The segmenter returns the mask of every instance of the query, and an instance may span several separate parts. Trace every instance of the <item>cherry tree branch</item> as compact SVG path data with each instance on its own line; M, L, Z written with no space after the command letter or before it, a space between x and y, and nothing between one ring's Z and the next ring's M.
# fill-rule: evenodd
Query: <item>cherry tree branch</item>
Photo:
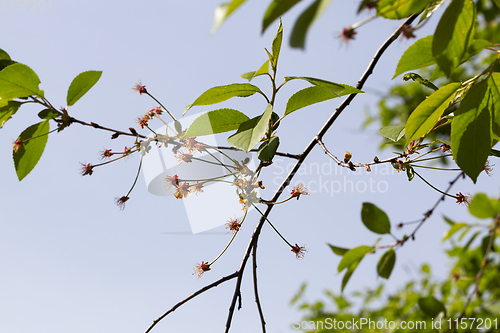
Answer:
M274 205L268 204L266 209L255 228L245 251L239 268L236 272L217 281L199 290L174 306L157 319L152 324L145 333L150 332L153 327L160 321L180 306L207 290L212 288L230 279L237 278L236 284L228 314L224 333L229 332L237 301L240 300L239 305L239 309L241 306L241 287L242 279L245 267L250 255L257 243L262 228ZM276 202L285 189L290 183L293 178L306 158L318 142L330 128L339 116L355 97L358 94L351 94L346 98L332 114L316 135L297 158L296 163L275 193L270 201ZM364 73L361 77L356 86L360 91L364 84L373 71L380 58L385 51L398 37L405 26L410 24L416 19L417 15L412 15L402 23L399 27L382 45L377 51Z
M298 171L303 162L318 142L330 128L338 117L350 103L354 99L357 94L350 94L339 106L333 113L327 121L299 156L299 158L270 201L276 202L284 190L290 183L293 178ZM225 329L225 333L229 332L237 298L240 296L240 289L243 271L251 251L259 236L261 230L274 205L268 204L267 208L256 227L246 250L238 272L241 272L238 277L229 311ZM418 15L412 15L387 39L377 51L369 65L361 77L356 86L357 89L361 90L369 76L373 73L373 70L384 52L398 37L401 33L404 27L412 23Z
M255 243L255 244L252 251L252 256L253 260L252 264L253 268L253 278L254 290L255 300L258 310L261 322L262 328L262 333L266 333L266 329L265 326L266 324L263 313L260 300L258 291L257 272L257 243Z
M220 284L224 282L232 279L238 276L237 271L220 279L200 289L183 300L179 302L172 307L158 318L154 320L152 324L148 328L145 332L146 333L150 332L159 322L169 314L174 311L182 305L186 303L197 296L214 287L216 287Z
M321 139L317 138L316 139L317 143L319 144L324 151L326 155L327 155L331 158L340 166L348 168L354 171L356 167L366 167L371 165L391 162L396 162L398 158L406 157L406 153L402 153L398 155L388 159L380 160L376 157L375 156L374 161L366 163L360 163L344 162L339 159L328 150Z

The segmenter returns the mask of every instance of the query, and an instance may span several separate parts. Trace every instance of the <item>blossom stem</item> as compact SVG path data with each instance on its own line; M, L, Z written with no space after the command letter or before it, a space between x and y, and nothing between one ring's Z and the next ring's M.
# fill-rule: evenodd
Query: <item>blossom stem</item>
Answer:
M277 202L272 202L263 200L262 203L267 204L273 205L277 204L281 204L286 202L292 199L293 197L294 199L294 196L290 196L290 197L284 200Z
M132 186L128 192L125 196L126 197L128 197L134 188L138 180L142 165L143 157L141 156L140 162L136 176Z
M210 266L218 260L225 252L229 247L233 241L236 236L236 234L239 232L236 229L233 235L230 240L226 246L217 257L208 264L208 266ZM240 223L240 225L242 225L246 217L248 210L248 208L245 212L243 217Z
M258 207L253 204L252 205L265 219L274 230L280 237L285 243L293 249L295 247L289 243L281 234L275 227L267 217L266 215L261 212Z
M112 159L108 161L97 164L92 165L92 167L96 167L101 166L108 164L112 162L114 162L127 156L138 151L137 149L135 150L133 150L126 154L124 153L113 153L116 154L123 154L123 155L114 159Z
M39 138L47 135L47 136L52 133L58 130L58 128L56 128L46 133L41 134L27 139L22 141L22 143L24 143L30 141L30 140Z
M424 153L416 157L412 160L410 160L410 162L415 160L419 159L428 154L436 151L441 149L442 148L438 147L434 149Z
M457 168L451 169L453 168L442 168L426 166L411 164L412 167L416 167L430 169L436 170L451 171L459 171L462 169Z
M354 29L355 29L375 19L379 16L377 15L375 15L359 22L355 23L349 28Z
M203 162L205 162L211 164L217 165L221 165L227 168L229 167L234 168L233 166L228 166L224 164L213 156L211 153L210 155L215 158L218 162L214 162L202 159L201 158L191 157L192 160L197 160ZM229 169L227 170L230 172L232 172Z
M423 155L420 156L408 161L410 163L414 162L418 160L418 162L426 161L431 160L438 159L444 157L452 156L452 154L444 154L446 155L436 156L424 159L420 159Z
M414 172L415 174L428 185L432 188L438 192L442 194L450 197L456 199L458 199L458 197L453 195L451 195L438 189L431 184L423 178L420 174L415 171Z
M221 176L211 178L201 179L179 179L179 182L193 182L197 181L205 183L207 182L214 181L219 179L224 178L237 174L237 172L233 173L232 173Z
M173 114L168 111L168 109L163 106L161 102L160 102L152 95L148 92L146 91L145 93L158 103L169 115L174 121L178 121L177 120Z

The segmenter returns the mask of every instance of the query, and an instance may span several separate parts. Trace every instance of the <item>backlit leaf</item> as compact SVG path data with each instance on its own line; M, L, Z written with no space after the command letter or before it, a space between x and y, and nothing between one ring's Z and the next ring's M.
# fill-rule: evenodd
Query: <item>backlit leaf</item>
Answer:
M453 156L457 164L475 183L479 174L483 169L490 152L492 143L490 123L491 119L488 105L491 99L491 93L486 93L487 84L485 80L470 88L455 112L451 128L451 140Z
M377 7L377 14L382 17L390 19L401 19L423 11L426 7L432 0L379 0Z
M188 129L185 135L187 137L192 137L216 134L236 130L243 122L250 120L246 115L237 110L224 108L210 111L201 115L195 119Z
M353 263L358 262L370 251L374 248L373 247L367 246L360 246L355 248L354 248L346 252L340 262L338 268L338 272L340 272L345 269L352 265Z
M233 84L222 86L213 87L206 91L201 95L190 105L186 106L184 113L185 114L188 110L194 106L205 105L210 105L222 102L227 100L233 97L247 97L261 91L258 87L248 83L244 83L242 84Z
M17 176L20 181L26 177L31 172L38 162L42 155L48 139L48 133L50 128L49 124L49 120L46 120L29 127L22 132L18 139L23 142L22 146L19 146L18 149L13 151L13 157Z
M447 85L432 94L419 105L411 114L406 124L405 131L407 137L406 144L408 145L410 141L417 139L429 133L443 113L448 107L451 100L457 89L461 87L461 83L455 82Z
M102 75L102 71L87 71L82 73L81 73L75 77L69 87L67 95L67 105L70 106L74 105L78 100L82 97L95 85Z
M476 18L475 5L473 1L457 0L452 0L439 22L435 32L432 47L432 53L441 70L450 78L451 73L459 64L461 60L465 55L469 45L473 37L474 25Z
M265 134L272 114L273 109L271 104L268 104L265 112L260 116L251 119L243 123L239 126L238 131L227 139L228 143L235 147L243 150L247 152L251 150L257 143L261 141Z
M6 105L0 108L0 130L6 122L16 113L19 108L23 103L15 101L9 101Z
M43 92L39 88L40 80L34 71L29 67L23 64L15 63L6 67L0 71L0 97L4 104L4 105L9 101L15 98L28 97L32 95L39 97L43 97Z

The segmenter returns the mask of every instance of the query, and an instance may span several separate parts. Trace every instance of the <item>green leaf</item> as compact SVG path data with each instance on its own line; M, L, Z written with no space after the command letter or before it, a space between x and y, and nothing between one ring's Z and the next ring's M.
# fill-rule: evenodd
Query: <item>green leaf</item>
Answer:
M331 0L316 0L300 15L296 21L291 34L290 41L290 46L293 48L304 48L306 35L309 29L314 22L325 10L331 2Z
M397 76L407 71L414 70L429 66L435 64L436 62L432 54L432 48L433 36L431 35L426 37L422 38L417 41L404 52L398 63L393 79Z
M382 17L389 19L400 19L408 17L414 14L417 14L424 10L427 6L432 0L380 0L377 6L377 14Z
M11 59L11 58L8 54L8 53L1 49L0 50L0 59L12 60Z
M321 87L335 94L339 97L345 95L356 93L364 93L356 88L348 85L336 83L320 79L309 77L297 77L293 76L291 77L285 77L286 82L297 79L304 80L312 84L312 85Z
M254 78L258 76L268 74L269 72L269 60L267 60L257 71L249 72L240 75L240 78L247 79L249 82Z
M485 80L471 87L463 99L455 114L451 128L451 140L453 156L457 164L475 183L479 174L483 169L490 152L492 143L491 133L490 114L488 106L491 97L491 93L485 94L487 85Z
M230 15L234 11L242 4L247 0L233 0L230 2L219 5L215 10L214 17L214 24L211 33L214 34L220 26Z
M42 119L51 120L58 117L63 115L62 113L56 110L52 109L44 109L38 113L38 117Z
M457 223L453 221L445 216L443 218L447 224L449 224L451 226L455 225Z
M307 283L305 282L303 282L300 287L298 291L294 296L290 302L291 303L289 304L293 306L303 295L306 289L307 285Z
M263 33L271 23L290 9L301 0L273 0L268 7L264 15L263 21L262 32Z
M342 256L347 252L350 250L348 249L334 246L330 244L328 244L332 251L337 255Z
M419 25L426 19L430 17L446 0L433 0L427 7L421 17L418 24Z
M0 71L0 97L4 105L9 101L15 98L28 97L32 95L39 97L44 97L43 92L38 88L40 81L38 77L34 71L26 65L18 63L16 63L6 67Z
M276 152L279 145L279 137L272 137L270 141L265 141L267 142L262 143L258 150L258 154L257 155L259 160L269 162L274 158Z
M362 206L361 214L361 218L364 225L370 230L378 234L389 234L391 227L389 219L384 211L380 209L375 205L370 203L364 202Z
M346 252L340 262L338 268L338 272L340 272L345 269L352 265L354 263L361 261L367 253L373 249L373 247L367 246L360 246L355 248L354 248Z
M496 200L490 200L485 193L479 193L474 196L469 205L469 212L474 216L483 219L494 218L498 215L500 207L500 201Z
M8 66L12 65L17 63L18 62L8 59L0 59L0 71L7 67Z
M395 142L399 141L405 134L405 128L406 124L399 124L401 125L396 125L386 126L382 128L379 130L379 134Z
M281 19L280 18L280 23L277 34L276 35L273 41L272 48L272 57L273 55L272 62L272 66L275 73L276 71L277 65L282 44L283 30Z
M457 232L463 228L467 226L467 224L465 223L455 223L443 236L442 242L443 242L451 237Z
M421 77L419 74L415 73L408 73L404 75L402 79L405 81L412 80L419 83L424 86L435 91L437 91L439 88L436 86L430 81Z
M0 130L6 122L16 113L19 108L23 103L15 101L9 101L6 105L0 108Z
M23 142L23 145L18 148L17 151L13 151L13 157L16 171L19 181L23 179L31 172L38 162L42 155L48 139L48 133L50 128L48 119L29 127L22 132L18 139Z
M284 115L285 116L293 112L310 105L331 99L335 98L340 96L340 95L324 88L319 86L311 86L313 87L308 87L297 92L290 97L287 103L286 108Z
M500 0L493 0L493 1L496 5L499 9L500 7Z
M102 75L102 71L87 71L82 73L81 73L75 77L69 87L67 95L67 105L70 106L74 105L78 100L82 97L95 85Z
M183 132L182 125L178 120L175 120L174 125L175 131L180 134L181 133Z
M194 106L206 105L210 105L222 102L227 100L233 97L247 97L252 95L257 92L261 92L258 87L248 83L241 84L233 84L222 86L213 87L206 91L201 95L190 105L186 106L185 110L183 114L185 114L188 110Z
M477 39L479 40L475 40L470 43L466 53L462 58L459 64L460 65L464 63L470 59L473 56L477 54L486 48L491 45L491 43L487 41L482 39ZM430 78L431 81L435 80L441 77L446 75L442 69L438 66L437 65L434 69L432 74ZM457 69L455 68L454 72L457 72Z
M195 119L188 129L185 135L187 137L192 137L216 134L236 130L243 123L249 120L247 116L239 111L232 109L224 108L210 111L201 115Z
M426 99L411 113L406 125L405 132L407 137L406 144L407 146L410 141L417 139L428 134L433 128L436 123L443 113L448 107L451 100L457 89L461 87L461 83L455 82L447 85L435 92Z
M239 126L238 131L227 139L228 143L235 147L243 150L249 152L257 143L261 141L266 132L273 109L271 104L268 105L264 113L260 116L251 119L243 123Z
M496 72L492 72L488 79L488 87L491 92L492 96L490 111L491 120L492 126L492 134L495 139L500 139L500 73Z
M446 310L443 304L435 298L433 296L429 296L427 297L423 297L419 298L418 303L420 308L424 313L433 318L438 317L439 313L444 312L446 315Z
M441 18L436 29L432 45L432 53L441 70L442 69L449 79L453 70L457 67L464 56L473 37L474 25L476 19L475 4L471 1L457 0L453 0L450 4Z
M394 267L396 259L396 254L393 248L390 248L380 259L377 265L377 272L379 276L383 278L388 279L390 276Z
M356 262L353 262L348 268L343 278L341 286L341 292L343 292L350 278L355 270L359 264L361 260L361 259Z

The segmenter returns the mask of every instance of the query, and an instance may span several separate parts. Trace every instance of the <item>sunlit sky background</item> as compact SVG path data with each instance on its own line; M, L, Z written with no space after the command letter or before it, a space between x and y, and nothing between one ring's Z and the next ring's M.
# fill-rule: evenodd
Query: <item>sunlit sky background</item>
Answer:
M121 150L132 143L127 137L111 141L109 133L75 124L59 134L52 134L40 163L22 182L18 182L11 158L12 143L23 129L37 121L38 107L24 107L0 130L0 150L2 175L0 241L0 331L21 333L142 332L165 310L201 287L237 269L259 215L253 212L228 252L199 281L192 274L193 263L213 260L229 238L221 227L205 234L191 235L189 223L182 201L149 194L142 176L123 212L112 201L127 192L137 171L138 156L96 170L92 176L79 176L80 162L96 163L101 149ZM45 11L14 10L7 1L0 3L1 24L4 31L0 46L14 59L31 67L40 77L45 95L55 106L65 106L67 88L75 75L87 70L103 70L102 79L69 112L73 117L124 130L135 125L135 118L156 105L154 101L129 89L139 80L178 117L186 106L209 87L242 81L238 75L258 68L267 58L264 48L269 48L278 26L277 21L261 36L261 20L269 1L247 1L213 36L209 34L218 0L190 1L46 1ZM349 248L374 244L378 237L361 225L360 212L362 202L373 202L388 213L398 238L414 229L395 230L399 222L420 219L440 196L417 178L411 182L385 165L355 174L335 166L317 146L295 179L310 185L310 195L275 208L269 218L291 243L307 244L308 254L299 262L269 226L264 226L258 247L260 294L269 333L293 332L291 325L302 313L288 304L302 283L307 282L306 301L325 300L324 289L339 293L343 274L337 274L339 258L329 250L327 243ZM288 38L296 17L313 1L303 1L283 17L284 42L279 65L279 76L307 75L354 86L379 46L401 22L377 20L359 29L356 39L346 47L337 37L342 28L369 16L354 16L360 1L335 1L311 29L305 51L289 49ZM366 93L356 98L323 139L337 157L352 151L354 163L392 156L389 150L377 151L381 140L376 126L360 130L367 111L375 113L377 98L400 79L391 81L398 58L414 40L398 40L389 48L366 85ZM387 284L388 293L419 276L421 263L431 263L434 278L445 278L448 268L441 241L447 227L442 218L444 214L457 221L474 221L465 208L447 199L418 233L415 241L398 250L396 266ZM180 308L157 326L154 332L222 332L235 284L231 280ZM279 127L280 151L299 154L342 100L336 99L294 113ZM242 285L243 309L234 315L232 332L254 332L260 329L252 288L250 270L246 273ZM346 294L379 284L375 266L382 252L365 258L346 287ZM470 180L459 181L452 193L482 191L498 197L498 171L491 177L481 174L475 187ZM265 169L263 197L269 198L283 178L289 161L278 157L273 167ZM260 96L232 100L219 105L240 110L253 117L263 112L267 104ZM288 97L307 83L291 82L279 94L275 109L282 114ZM456 174L421 171L436 187L444 189ZM417 33L418 38L432 34L443 9ZM380 188L372 193L355 191L371 181ZM254 82L269 93L269 81L258 77ZM330 185L341 183L341 192L332 194ZM392 238L384 235L379 244L391 243ZM196 112L213 110L217 107L197 107Z

